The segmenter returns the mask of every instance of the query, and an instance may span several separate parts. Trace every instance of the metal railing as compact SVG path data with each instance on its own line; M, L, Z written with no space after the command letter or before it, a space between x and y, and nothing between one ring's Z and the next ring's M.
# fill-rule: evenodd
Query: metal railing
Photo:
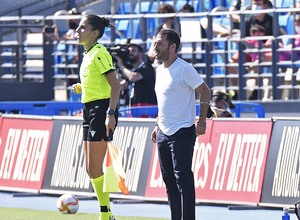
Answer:
M110 35L110 40L100 41L108 46L127 41L125 38L131 38L142 44L146 53L152 40L149 27L149 19L157 25L157 18L173 16L178 21L174 29L180 30L180 21L187 18L199 20L206 17L208 22L207 37L191 41L183 39L182 44L189 44L192 49L188 52L180 51L179 55L190 62L198 71L203 77L212 90L235 91L238 95L239 100L248 100L250 91L257 90L257 100L271 99L275 100L286 99L299 99L299 87L300 74L298 71L299 61L294 59L285 62L279 61L278 53L285 49L278 46L278 42L289 39L294 39L298 36L293 34L285 35L279 35L279 29L277 25L283 14L299 12L299 9L268 9L260 12L273 14L273 36L265 37L246 37L245 32L245 20L247 16L256 12L249 11L227 12L229 11L211 12L187 13L161 14L101 15L110 18L117 27L106 33ZM0 59L0 75L3 76L4 67L4 56L7 51L3 51L4 47L10 47L10 51L18 51L18 47L23 44L25 33L19 30L25 29L23 25L30 16L26 18L18 17L0 17L1 28L13 28L18 35L15 40L17 45L12 44L8 46L7 41L1 40L0 45L2 55ZM45 41L42 47L44 56L43 58L45 67L41 74L50 74L54 80L57 75L57 68L63 67L77 69L80 62L70 65L66 63L55 63L54 57L59 53L64 56L70 55L68 51L57 51L55 48L58 42L54 42L44 39ZM212 25L216 18L222 17L226 19L229 14L237 14L241 17L240 28L240 35L236 35L232 34L225 37L217 37L213 34ZM250 39L255 39L259 41L269 39L273 42L271 48L266 48L260 47L251 51L245 48L244 42ZM41 32L44 24L49 24L56 19L69 19L71 16L38 16L41 21L39 28ZM256 63L250 62L246 62L245 52L254 52L258 54L258 60ZM126 37L120 38L120 32L123 30L118 29L118 23L123 20L127 21ZM261 55L266 52L271 52L273 55L272 60L268 62L262 62ZM237 63L230 62L231 56L238 51L240 55ZM20 60L18 56L25 58L19 53L12 53L11 59ZM257 66L257 72L247 72L248 66ZM238 70L238 74L232 74L229 69L233 66ZM18 20L18 25L9 26L7 23ZM83 51L78 50L75 52L80 60ZM294 53L300 49L293 47L289 50ZM231 81L235 79L239 83L232 85ZM204 44L200 50L197 46L197 44ZM257 82L254 84L248 84L251 80ZM191 29L191 37L195 31ZM76 42L68 42L71 44L76 45ZM29 24L28 28L35 27ZM0 83L4 83L1 77ZM229 29L231 25L229 21ZM136 29L134 25L138 25ZM63 44L67 42L59 42Z

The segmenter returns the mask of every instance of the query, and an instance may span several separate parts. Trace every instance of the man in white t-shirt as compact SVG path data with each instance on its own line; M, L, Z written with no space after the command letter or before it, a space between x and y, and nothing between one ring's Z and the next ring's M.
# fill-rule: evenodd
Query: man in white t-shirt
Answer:
M171 213L172 220L195 220L195 189L193 173L191 169L192 165L193 151L194 146L197 136L205 134L206 128L206 118L210 102L211 92L206 84L194 68L188 63L177 56L177 52L180 45L180 38L177 32L172 29L162 29L157 35L154 45L157 59L163 62L157 69L155 90L158 104L158 112L157 125L154 129L151 137L153 142L157 144L162 176L166 186ZM195 92L199 93L201 106L200 110L199 119L195 126L196 113Z

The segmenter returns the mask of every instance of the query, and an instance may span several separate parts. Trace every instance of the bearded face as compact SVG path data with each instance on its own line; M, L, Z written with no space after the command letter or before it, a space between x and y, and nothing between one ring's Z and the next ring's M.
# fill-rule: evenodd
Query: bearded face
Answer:
M139 55L135 54L130 53L128 57L128 61L131 63L134 63L138 61L138 56Z
M129 51L128 60L129 62L134 64L134 63L138 62L139 56L139 52L137 48L132 46L130 48L129 46Z

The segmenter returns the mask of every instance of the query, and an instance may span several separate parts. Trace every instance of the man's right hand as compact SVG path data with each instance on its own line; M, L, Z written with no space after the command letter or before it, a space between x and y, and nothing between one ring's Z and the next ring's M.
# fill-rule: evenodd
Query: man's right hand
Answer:
M151 139L155 144L157 142L157 138L158 126L156 125L153 130L151 134Z

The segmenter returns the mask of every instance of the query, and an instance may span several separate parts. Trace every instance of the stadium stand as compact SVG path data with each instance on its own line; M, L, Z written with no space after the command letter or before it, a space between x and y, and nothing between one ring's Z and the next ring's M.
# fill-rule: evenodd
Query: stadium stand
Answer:
M134 13L138 14L143 13L150 13L150 9L151 3L150 1L141 1L143 2L136 3L134 10Z
M235 36L217 38L207 29L208 35L205 39L195 34L199 28L198 24L200 18L207 17L210 22L215 21L229 28L231 24L227 16L229 12L225 11L232 2L228 0L202 1L195 0L191 1L175 0L177 11L186 1L195 5L196 13L183 15L178 13L174 15L184 23L192 17L192 21L184 26L185 30L183 36L183 46L179 54L193 64L213 90L223 90L228 91L232 90L238 93L240 100L247 100L249 91L254 89L258 90L257 100L279 99L299 99L299 83L298 60L281 63L275 55L273 62L265 63L260 62L255 64L243 62L243 57L236 66L241 74L234 76L225 69L230 64L228 60L236 50L244 51L240 47L245 39ZM1 53L0 60L1 82L20 82L20 70L25 71L24 76L30 72L29 64L36 64L39 59L32 54L38 51L44 62L39 64L43 83L47 82L53 93L53 88L60 88L52 80L59 78L70 81L63 85L64 90L68 88L68 83L79 78L75 75L65 74L67 69L78 69L78 65L64 62L65 58L56 61L55 56L80 56L80 51L70 51L66 49L58 51L53 47L57 42L44 41L41 48L36 51L34 45L26 45L25 37L32 37L34 33L23 32L18 30L32 29L41 35L43 25L53 22L53 11L56 7L56 3L50 7L50 0L44 1L44 9L41 9L40 0L17 4L9 10L5 7L0 10L0 30L1 36L0 43ZM116 40L123 40L128 37L144 43L146 51L157 24L157 5L167 1L148 1L138 2L134 1L118 1L117 15L109 15L116 25ZM281 27L285 29L287 35L278 37L274 35L272 40L276 43L280 38L287 42L288 38L293 39L294 30L292 26L294 19L293 9L289 0L277 0L275 9L269 9L268 13L272 14L278 21ZM14 11L37 15L42 14L37 24L30 17L4 16L18 13ZM247 73L245 69L246 65L258 65L258 73ZM234 77L238 77L239 87L230 87L229 80ZM85 9L84 5L93 2L89 0L79 0L75 3ZM283 49L274 46L268 50L275 54ZM23 70L16 60L24 60L24 64L29 68ZM67 9L67 1L57 1L63 8ZM266 52L266 48L258 48L255 52L262 54ZM114 44L114 39L106 39L105 45ZM251 85L246 84L248 80L256 80L257 84ZM199 47L199 43L204 43L204 50ZM68 91L64 97L69 99L70 95ZM241 15L245 20L246 10ZM224 10L218 12L217 8L223 8ZM46 7L51 9L45 13ZM18 53L22 47L22 55ZM67 42L60 42L63 46ZM114 34L114 29L109 32ZM23 56L26 52L29 56Z
M24 52L24 56L26 56L26 60L23 65L26 70L24 75L23 76L24 79L30 79L43 80L43 51L43 34L41 33L28 33L26 37L26 42L23 44L25 45Z
M293 6L295 1L293 0L282 0L281 5L278 6L277 4L277 7L284 8L291 8L291 6Z
M119 8L118 13L121 14L131 14L133 12L132 7L133 9L132 4L131 2L121 2L119 6Z

